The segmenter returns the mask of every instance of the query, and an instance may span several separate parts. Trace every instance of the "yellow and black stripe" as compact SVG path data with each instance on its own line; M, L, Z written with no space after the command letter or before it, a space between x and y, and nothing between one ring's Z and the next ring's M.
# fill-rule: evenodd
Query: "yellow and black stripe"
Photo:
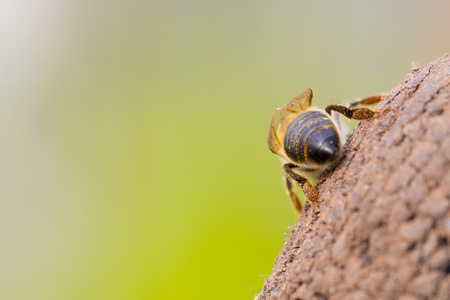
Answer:
M296 162L303 164L311 163L318 164L325 164L335 159L336 155L340 148L340 140L338 131L328 115L320 111L308 111L293 120L287 129L284 142L285 149L287 156Z

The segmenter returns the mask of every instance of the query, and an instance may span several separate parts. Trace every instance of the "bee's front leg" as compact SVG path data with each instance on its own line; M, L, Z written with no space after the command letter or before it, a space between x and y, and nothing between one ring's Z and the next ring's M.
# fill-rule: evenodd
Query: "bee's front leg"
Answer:
M376 117L381 113L368 108L355 108L356 106L363 105L372 105L380 102L384 94L379 94L370 97L359 99L354 100L343 105L336 104L328 105L325 109L326 112L331 115L331 112L334 111L339 113L345 116L350 119L359 120L367 120Z
M349 108L345 106L337 104L331 104L333 105L328 105L325 109L327 113L331 115L331 111L335 111L345 116L350 119L359 120L367 120L375 117L379 115L379 113L368 108Z

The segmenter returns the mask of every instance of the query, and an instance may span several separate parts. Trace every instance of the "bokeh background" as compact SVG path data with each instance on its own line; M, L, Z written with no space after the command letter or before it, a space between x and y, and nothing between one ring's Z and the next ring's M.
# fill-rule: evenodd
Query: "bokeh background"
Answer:
M298 219L283 189L279 160L267 149L268 122L273 111L310 86L315 92L314 104L322 108L331 101L339 102L391 90L409 73L413 60L420 66L450 51L450 1L213 1L209 0L187 1L98 1L21 0L0 3L0 299L252 299L270 273L289 226Z

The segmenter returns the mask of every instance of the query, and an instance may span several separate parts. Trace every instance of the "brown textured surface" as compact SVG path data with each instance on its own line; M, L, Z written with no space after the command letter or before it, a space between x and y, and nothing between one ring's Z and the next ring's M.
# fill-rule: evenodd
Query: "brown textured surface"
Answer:
M317 186L322 202L319 207L320 213L316 216L307 205L278 257L274 268L257 299L450 299L450 59L450 55L445 55L436 61L414 71L396 88L388 94L375 109L387 111L384 115L373 120L361 122L348 143L345 157L335 170L324 175Z

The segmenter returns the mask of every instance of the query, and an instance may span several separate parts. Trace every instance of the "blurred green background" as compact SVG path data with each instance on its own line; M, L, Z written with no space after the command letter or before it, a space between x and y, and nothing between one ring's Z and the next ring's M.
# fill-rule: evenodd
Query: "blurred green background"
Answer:
M267 148L268 123L273 111L309 87L315 91L314 104L322 108L330 101L343 101L391 90L409 73L412 60L424 65L450 50L450 2L446 1L242 1L86 1L27 0L23 1L2 1L0 12L0 163L0 299L251 299L260 291L266 275L270 273L288 227L297 217L283 189L279 161Z

